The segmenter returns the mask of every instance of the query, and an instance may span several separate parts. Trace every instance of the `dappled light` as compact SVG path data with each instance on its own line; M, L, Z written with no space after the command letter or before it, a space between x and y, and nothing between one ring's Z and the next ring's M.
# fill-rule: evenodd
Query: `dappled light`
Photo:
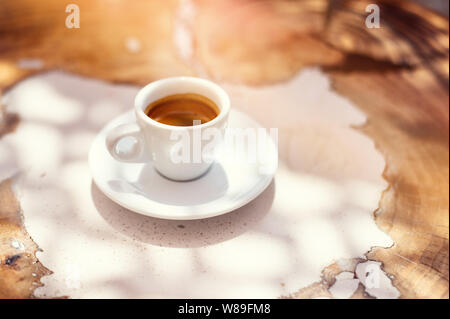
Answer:
M4 97L8 112L16 112L24 119L17 133L5 136L0 142L0 147L9 152L2 152L2 179L14 170L20 173L14 179L23 210L28 231L43 250L38 256L54 273L43 278L44 286L36 290L37 296L108 297L166 296L173 297L275 297L289 294L320 279L322 269L337 259L359 257L373 246L391 246L392 240L377 228L372 217L386 183L381 178L384 162L369 139L349 126L363 124L366 117L349 102L331 91L327 77L317 70L311 69L302 72L285 84L255 88L229 84L223 85L231 97L234 108L244 111L266 127L278 127L280 164L274 181L258 198L234 212L208 219L187 221L164 220L136 214L112 202L93 183L87 162L89 147L98 131L113 118L131 108L138 87L115 85L58 72L51 72L31 77L12 88ZM150 194L152 185L140 189L111 180L118 190L135 194ZM48 112L35 112L35 99L49 106ZM165 194L166 200L177 204L177 199ZM140 174L155 174L150 166Z

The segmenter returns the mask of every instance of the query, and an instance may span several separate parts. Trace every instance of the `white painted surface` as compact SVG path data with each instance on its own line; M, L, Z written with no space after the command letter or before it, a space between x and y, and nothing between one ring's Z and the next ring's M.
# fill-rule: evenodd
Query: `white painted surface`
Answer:
M350 298L354 294L358 287L359 283L359 279L354 278L355 274L352 272L342 272L335 277L336 281L329 289L330 292L334 298L341 299L345 299Z
M131 213L110 201L92 183L87 164L89 145L100 128L117 115L131 108L138 87L114 85L57 72L52 72L31 77L15 86L4 96L8 111L19 113L22 119L17 131L0 139L0 180L19 172L15 185L24 213L27 230L43 251L37 257L55 273L43 279L45 286L36 290L38 296L68 295L72 297L275 297L288 294L319 280L322 269L336 260L361 256L373 246L391 246L392 240L377 228L372 217L386 183L381 176L385 163L370 139L350 127L364 123L366 117L349 102L331 91L327 77L317 70L306 70L284 84L255 88L233 85L223 85L232 98L232 106L248 113L265 127L279 127L280 165L273 184L253 202L235 212L211 219L184 222L155 219Z

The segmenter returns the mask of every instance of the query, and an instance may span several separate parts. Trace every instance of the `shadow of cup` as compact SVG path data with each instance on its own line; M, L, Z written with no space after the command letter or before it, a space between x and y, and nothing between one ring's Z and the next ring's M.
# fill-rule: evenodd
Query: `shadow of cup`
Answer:
M270 210L274 199L275 189L275 181L273 180L266 190L255 199L244 206L232 212L215 217L195 220L168 220L151 217L135 213L117 204L104 195L92 181L91 185L91 195L96 209L106 222L119 232L135 240L157 246L185 248L201 247L216 244L231 239L240 235L251 229L263 219Z

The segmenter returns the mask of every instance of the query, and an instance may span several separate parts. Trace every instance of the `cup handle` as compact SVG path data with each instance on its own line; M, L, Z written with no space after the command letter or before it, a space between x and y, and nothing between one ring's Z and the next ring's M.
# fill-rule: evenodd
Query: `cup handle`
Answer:
M131 123L118 126L109 131L106 137L106 146L111 156L115 159L122 162L144 162L146 155L144 151L145 142L142 135L141 129L137 123ZM128 137L132 137L135 141L133 145L126 151L122 151L118 149L118 144L122 139Z

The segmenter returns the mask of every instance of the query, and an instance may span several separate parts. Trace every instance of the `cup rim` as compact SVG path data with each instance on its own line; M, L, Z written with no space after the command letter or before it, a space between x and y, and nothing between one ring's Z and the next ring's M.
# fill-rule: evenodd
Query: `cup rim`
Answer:
M174 77L169 77L154 81L141 88L137 94L134 101L135 114L138 115L148 124L167 130L188 130L206 128L214 125L225 117L226 117L230 109L230 100L228 95L222 87L212 81L205 79L196 77L184 76L178 76ZM218 94L221 101L221 105L219 105L220 112L215 118L210 121L199 125L183 126L178 126L161 123L153 119L146 115L141 104L142 100L154 89L160 85L171 82L175 82L176 81L191 81L206 87L211 90L214 90Z

